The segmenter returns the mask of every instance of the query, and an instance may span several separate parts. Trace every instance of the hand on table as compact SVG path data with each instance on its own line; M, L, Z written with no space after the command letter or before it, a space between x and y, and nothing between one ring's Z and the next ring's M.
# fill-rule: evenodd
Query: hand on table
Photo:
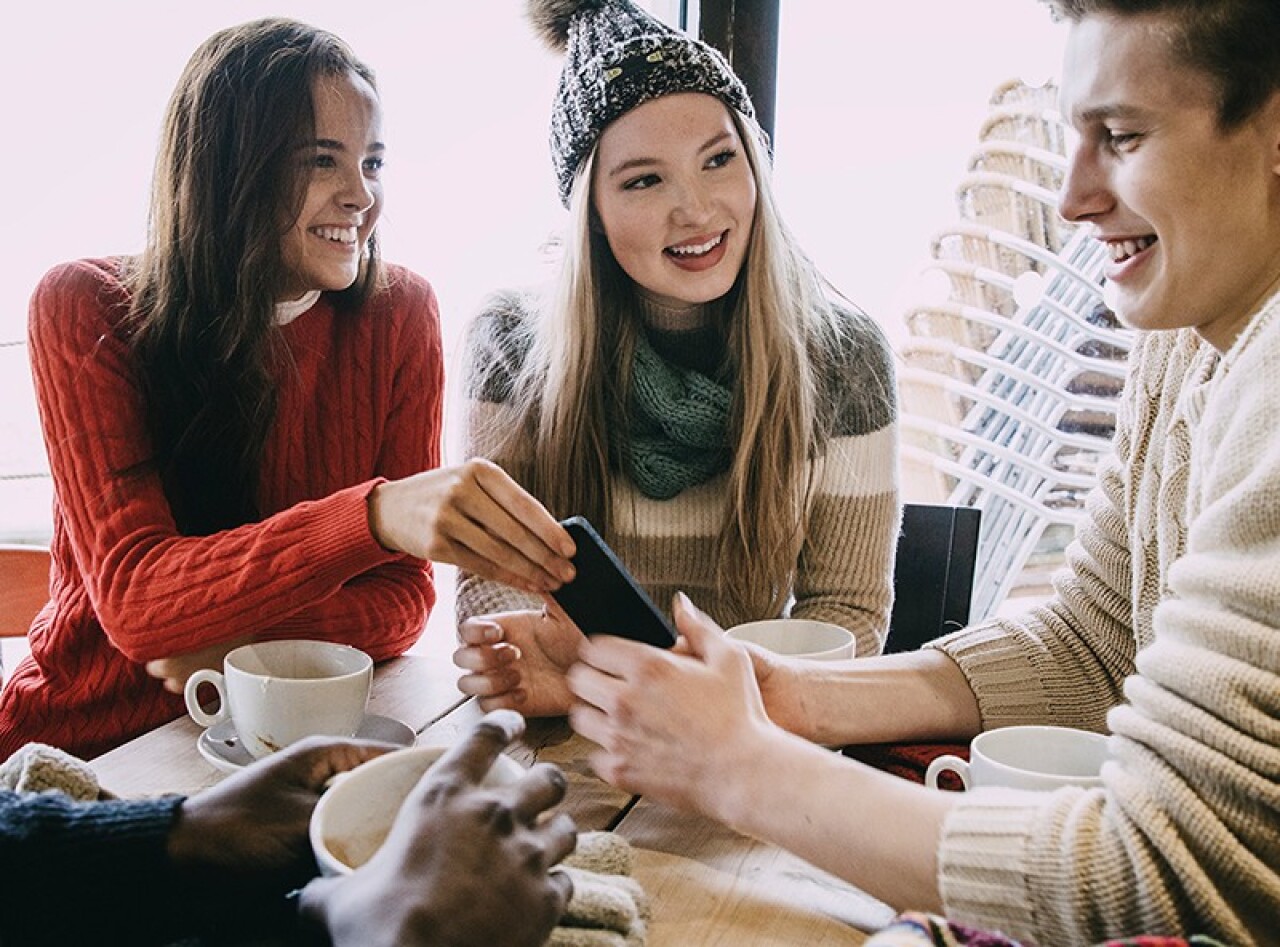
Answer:
M145 668L148 674L163 681L164 687L167 691L179 694L183 693L187 679L198 670L209 669L221 672L223 668L223 660L230 651L240 646L251 642L253 638L243 638L230 641L226 641L193 651L147 662Z
M578 649L584 639L582 632L552 601L544 611L517 611L472 618L462 623L458 630L461 646L453 654L454 664L469 672L457 681L462 693L477 697L483 710L513 708L528 717L556 716L568 713L573 697L568 687L565 673L577 659Z
M473 459L461 465L427 471L399 480L379 484L369 496L370 528L377 541L386 548L425 559L452 564L472 573L533 593L552 590L572 578L573 541L547 510L499 467L487 460Z
M567 683L577 699L569 718L575 731L599 745L591 760L597 775L618 787L668 805L715 816L716 797L723 786L756 767L763 734L775 728L768 718L746 649L725 637L715 623L680 594L673 612L683 641L676 649L665 650L605 635L588 638L579 650L580 662L570 669Z
M525 729L521 716L506 710L490 713L422 778L406 801L385 843L368 863L347 877L315 879L301 893L300 910L305 919L324 924L335 947L380 945L450 947L535 947L542 944L564 911L573 889L566 874L552 870L576 845L576 827L566 814L540 819L541 814L562 799L567 785L559 769L546 763L533 766L517 784L482 788L479 783L501 751Z
M308 835L308 821L328 779L396 747L390 745L315 737L297 743L239 771L214 786L184 800L167 842L169 855L176 866L223 871L239 876L260 875L297 885L315 873Z

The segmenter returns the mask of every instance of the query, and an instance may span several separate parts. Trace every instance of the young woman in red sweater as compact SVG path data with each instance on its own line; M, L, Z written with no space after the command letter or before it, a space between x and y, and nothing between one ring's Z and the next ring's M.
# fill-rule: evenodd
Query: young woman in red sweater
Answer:
M372 72L335 36L294 21L270 18L227 29L208 39L189 61L168 107L155 175L147 246L138 257L84 260L55 267L37 287L30 308L29 350L54 485L51 599L30 630L31 653L0 692L0 759L27 741L47 742L87 758L183 713L181 686L197 667L219 667L225 652L247 640L319 636L361 647L377 660L400 654L419 637L434 599L429 558L452 563L534 591L549 590L571 574L572 543L545 510L495 466L481 462L439 469L443 383L441 344L435 293L422 277L378 260L376 229L382 203L381 110Z

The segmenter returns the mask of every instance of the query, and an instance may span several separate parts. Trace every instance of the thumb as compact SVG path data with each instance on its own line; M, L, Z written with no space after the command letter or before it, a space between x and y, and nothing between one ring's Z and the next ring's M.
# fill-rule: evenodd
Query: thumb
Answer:
M723 632L710 616L697 608L684 592L677 592L673 601L673 614L677 630L686 640L691 653L706 659L722 642Z

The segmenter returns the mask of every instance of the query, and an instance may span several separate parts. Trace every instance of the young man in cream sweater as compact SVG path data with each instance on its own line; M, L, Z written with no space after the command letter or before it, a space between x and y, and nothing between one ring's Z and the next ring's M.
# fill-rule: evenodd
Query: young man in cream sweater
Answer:
M1071 28L1062 85L1062 111L1080 135L1060 200L1063 217L1091 226L1112 253L1107 273L1120 317L1139 332L1114 445L1051 601L1016 620L994 620L956 633L917 653L809 668L745 650L722 638L709 620L683 601L676 608L686 652L670 654L608 637L590 640L570 673L576 729L602 746L594 763L603 776L652 799L709 814L747 833L776 842L901 908L926 909L1037 944L1070 945L1135 934L1208 935L1233 944L1280 943L1280 438L1275 391L1280 367L1280 6L1275 0L1051 0ZM928 790L823 750L817 745L968 738L985 729L1023 723L1059 724L1110 733L1102 787L1038 793L987 788L955 795Z

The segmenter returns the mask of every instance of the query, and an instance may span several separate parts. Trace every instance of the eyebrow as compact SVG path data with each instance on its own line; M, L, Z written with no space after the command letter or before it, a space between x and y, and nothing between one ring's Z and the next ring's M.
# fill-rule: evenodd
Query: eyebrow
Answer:
M312 144L303 147L315 147L332 150L341 151L347 150L345 144L340 141L332 139L317 139ZM379 141L374 141L368 147L365 153L372 152L378 152L385 151L386 147L384 143Z
M657 158L645 157L638 157L623 161L608 171L608 177L612 178L639 167L645 167L660 163ZM698 150L699 155L714 148L724 141L732 137L732 132L725 130L717 133L707 140Z
M1135 106L1120 104L1113 104L1086 108L1073 114L1077 121L1088 123L1101 122L1110 119L1136 119L1146 117L1149 113L1145 109Z

